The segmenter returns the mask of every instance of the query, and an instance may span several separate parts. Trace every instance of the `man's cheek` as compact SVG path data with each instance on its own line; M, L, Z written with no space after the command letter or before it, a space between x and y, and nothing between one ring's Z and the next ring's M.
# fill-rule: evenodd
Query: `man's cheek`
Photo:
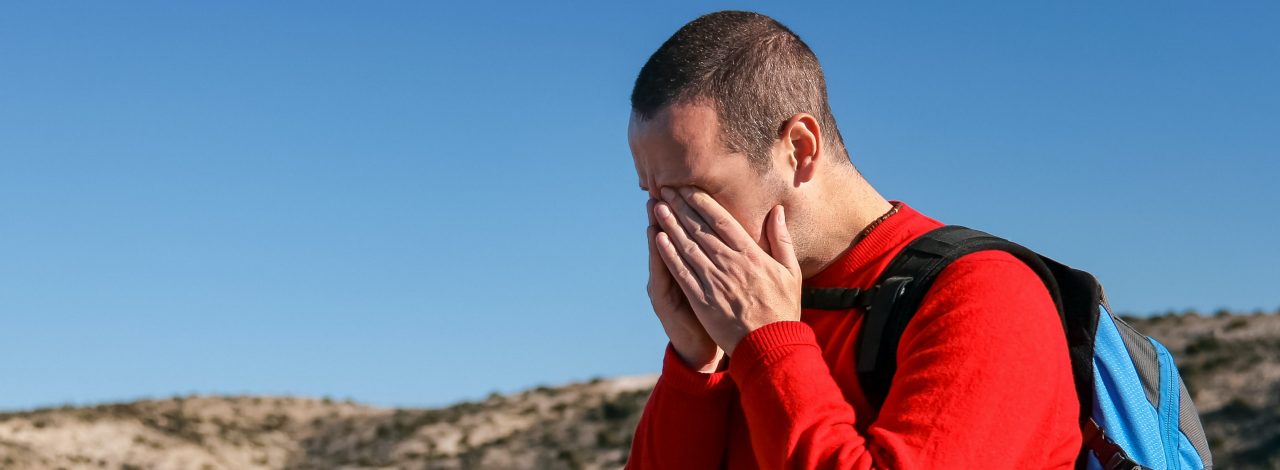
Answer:
M764 224L767 219L767 212L763 213L753 214L747 217L735 216L735 218L752 239L756 242L758 246L767 251L767 238L765 237Z

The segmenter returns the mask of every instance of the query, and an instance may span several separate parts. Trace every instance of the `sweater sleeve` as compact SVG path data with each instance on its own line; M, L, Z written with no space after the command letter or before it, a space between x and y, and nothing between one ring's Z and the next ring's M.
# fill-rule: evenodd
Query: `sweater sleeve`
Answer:
M1065 337L1051 298L1034 271L1007 253L987 251L964 256L943 270L904 333L898 351L898 370L884 406L864 434L855 429L855 410L846 402L825 361L812 329L802 321L776 322L751 332L739 344L729 365L751 432L751 443L761 468L882 468L905 469L955 468L1071 468L1080 441L1076 419L1079 406L1074 394Z
M704 373L695 370L683 362L669 342L664 357L661 373L647 401L636 429L626 466L627 470L686 468L720 468L728 441L728 424L730 410L737 393L728 371Z

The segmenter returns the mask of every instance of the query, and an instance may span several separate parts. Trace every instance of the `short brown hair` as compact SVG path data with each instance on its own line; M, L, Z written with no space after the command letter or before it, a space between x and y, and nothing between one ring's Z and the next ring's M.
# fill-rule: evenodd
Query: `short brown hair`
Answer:
M815 115L823 132L824 147L843 152L844 146L829 105L824 74L815 54L795 33L774 19L758 13L742 11L720 11L704 15L684 25L656 50L639 72L631 97L632 110L643 120L649 120L666 105L710 100L721 124L721 140L730 151L746 153L757 170L767 170L771 164L767 149L779 137L783 123L797 112Z

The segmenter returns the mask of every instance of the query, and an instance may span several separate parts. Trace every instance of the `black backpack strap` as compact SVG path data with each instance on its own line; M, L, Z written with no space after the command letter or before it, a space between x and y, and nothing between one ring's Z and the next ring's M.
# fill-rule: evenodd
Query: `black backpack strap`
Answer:
M814 288L808 287L802 289L802 296L801 301L802 307L829 310L842 310L861 307L868 307L874 293L875 289L841 288Z
M1020 245L983 232L959 226L944 226L922 235L911 242L894 258L880 276L873 288L853 294L830 291L825 294L814 292L802 297L802 306L809 308L844 309L864 306L866 310L857 345L857 370L862 388L870 404L878 410L883 404L896 369L896 354L901 335L934 281L945 267L962 256L979 251L992 250L1006 251L1024 262L1044 280L1061 318L1063 313L1061 297L1052 272L1038 254ZM831 299L846 299L842 304ZM818 298L828 299L819 304Z

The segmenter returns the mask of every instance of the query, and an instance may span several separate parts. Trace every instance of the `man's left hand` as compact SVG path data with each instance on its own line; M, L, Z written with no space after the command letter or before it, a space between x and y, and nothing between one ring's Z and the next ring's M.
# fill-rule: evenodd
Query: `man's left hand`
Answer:
M655 215L663 231L656 236L659 254L688 299L694 312L713 340L730 356L741 339L756 329L773 322L799 320L802 276L781 205L775 206L766 217L765 227L768 252L760 247L730 213L703 190L688 187L674 188L664 187L660 191L664 201L654 205Z

